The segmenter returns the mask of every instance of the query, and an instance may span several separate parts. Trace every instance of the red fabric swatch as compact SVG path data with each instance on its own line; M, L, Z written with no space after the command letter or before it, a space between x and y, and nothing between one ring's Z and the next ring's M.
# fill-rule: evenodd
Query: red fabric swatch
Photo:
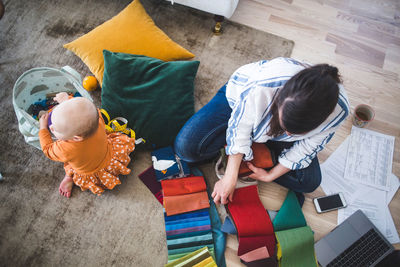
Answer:
M275 255L275 237L272 224L268 214L261 202L258 195L257 185L245 187L236 189L233 197L233 201L227 204L227 208L234 222L237 229L239 241L238 255L240 256L246 253L261 247L266 246L268 250L269 255Z
M181 195L199 192L206 191L206 185L203 177L201 176L192 176L194 177L180 178L176 179L164 180L161 181L161 185L163 190L164 196L172 196Z

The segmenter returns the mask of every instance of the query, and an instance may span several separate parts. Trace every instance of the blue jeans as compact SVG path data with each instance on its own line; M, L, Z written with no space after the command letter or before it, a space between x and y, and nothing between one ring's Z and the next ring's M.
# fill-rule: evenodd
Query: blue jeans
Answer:
M228 103L225 95L226 91L226 85L224 85L210 101L187 121L178 134L175 140L174 147L175 153L183 160L193 163L211 159L219 155L220 150L226 145L226 132L228 125L228 121L232 111ZM296 192L312 192L321 184L321 173L319 163L316 156L307 168L291 171L276 179L275 182L283 186ZM288 142L268 141L266 144L273 153L278 156L283 149L292 147L293 142Z

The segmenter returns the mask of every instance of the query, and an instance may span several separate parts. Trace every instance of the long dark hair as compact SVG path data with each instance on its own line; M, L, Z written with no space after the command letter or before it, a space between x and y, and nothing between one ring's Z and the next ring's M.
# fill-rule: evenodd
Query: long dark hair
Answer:
M292 77L280 90L271 107L272 117L269 124L269 130L267 135L275 137L281 135L286 131L292 134L304 134L318 127L333 111L338 102L339 92L339 88L337 84L341 82L337 67L326 64L319 64L303 70ZM281 119L279 116L279 110L281 110Z

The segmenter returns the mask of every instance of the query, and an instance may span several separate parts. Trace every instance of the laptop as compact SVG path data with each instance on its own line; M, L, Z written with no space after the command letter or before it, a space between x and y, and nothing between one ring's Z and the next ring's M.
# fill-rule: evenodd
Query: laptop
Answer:
M320 240L315 245L315 251L317 259L320 265L324 267L343 266L375 266L394 250L394 248L365 215L361 210L358 210L339 225L327 235Z

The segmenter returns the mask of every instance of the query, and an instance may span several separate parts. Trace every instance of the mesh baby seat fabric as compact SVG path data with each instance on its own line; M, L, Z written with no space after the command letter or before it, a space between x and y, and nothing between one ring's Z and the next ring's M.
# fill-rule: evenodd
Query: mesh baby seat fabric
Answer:
M82 86L82 79L77 71L68 66L59 69L44 67L31 69L23 73L17 80L13 89L13 106L18 120L19 130L24 135L25 142L41 150L38 134L39 130L39 121L35 120L27 111L30 105L37 101L45 99L47 94L51 93L66 92L74 93L79 92L81 96L93 101L90 95Z

